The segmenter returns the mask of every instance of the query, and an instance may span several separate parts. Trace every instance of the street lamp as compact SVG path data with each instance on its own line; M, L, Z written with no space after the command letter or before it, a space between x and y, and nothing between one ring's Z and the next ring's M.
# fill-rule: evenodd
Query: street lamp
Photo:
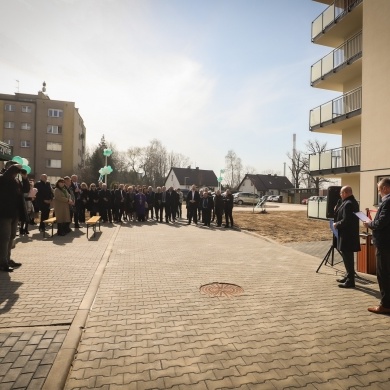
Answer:
M187 185L186 182L188 178L189 180L189 177L185 177L184 180L184 184L186 189L187 189Z

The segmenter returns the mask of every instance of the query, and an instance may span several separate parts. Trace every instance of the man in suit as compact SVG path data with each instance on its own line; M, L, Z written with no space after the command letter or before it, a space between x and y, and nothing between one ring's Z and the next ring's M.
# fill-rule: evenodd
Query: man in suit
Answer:
M107 189L107 185L103 182L102 187L102 188L99 192L99 208L103 222L107 222L108 220L111 224L112 223L111 202L111 194L110 190Z
M49 219L50 209L50 205L53 198L53 192L50 184L47 180L47 174L41 174L40 181L35 184L35 188L38 190L36 196L36 204L41 214L39 229L41 231L45 231L45 225L42 221Z
M114 192L114 201L116 213L116 222L121 223L122 221L122 217L124 213L125 199L125 197L124 184L120 184L118 190L117 188Z
M74 219L74 227L76 228L80 228L79 221L80 217L81 203L82 202L81 197L81 192L80 183L78 183L78 176L74 174L71 177L71 188L74 194L75 200L75 204L73 209L74 211L73 217Z
M187 204L188 224L190 224L192 219L195 224L197 224L197 212L198 206L200 199L200 195L198 191L196 190L196 186L192 184L191 190L188 192L187 197Z
M202 211L202 218L203 226L207 226L210 227L211 219L211 214L214 207L213 197L210 195L206 189L203 191L203 196L200 200L200 204Z
M162 200L162 196L161 187L157 187L156 190L154 198L154 205L155 211L156 219L158 222L160 217L160 222L162 222L162 215L163 211Z
M176 222L176 217L179 200L179 196L172 186L168 189L167 195L168 193L169 212L168 216L170 221L175 222Z
M373 241L376 248L376 255L377 277L381 295L381 300L379 306L369 307L367 311L380 314L390 314L390 178L384 178L377 184L378 192L382 198L382 202L379 207L373 221L362 223L367 228L372 229Z
M150 213L150 217L153 221L154 212L154 209L155 193L153 190L153 189L150 185L146 194L147 210L146 220L147 219L149 219L149 211Z
M335 211L334 228L337 229L338 234L337 239L337 249L341 252L346 272L345 277L337 280L340 288L355 288L354 252L360 251L359 226L359 219L354 213L359 211L359 205L354 197L350 186L343 186L340 193L342 202L336 207Z

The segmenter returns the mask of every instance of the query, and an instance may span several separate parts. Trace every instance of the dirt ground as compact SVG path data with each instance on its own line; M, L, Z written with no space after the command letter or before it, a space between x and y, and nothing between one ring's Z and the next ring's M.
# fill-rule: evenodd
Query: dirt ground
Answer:
M307 211L273 211L266 214L247 212L234 211L234 224L243 229L254 232L260 235L268 237L280 243L299 242L322 241L330 240L332 236L330 230L328 220L319 220L307 219Z

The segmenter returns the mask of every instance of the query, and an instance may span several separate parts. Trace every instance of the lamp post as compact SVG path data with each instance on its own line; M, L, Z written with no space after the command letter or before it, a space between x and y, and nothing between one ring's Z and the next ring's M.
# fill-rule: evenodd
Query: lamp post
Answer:
M186 182L188 178L189 180L189 177L185 177L184 179L184 183L186 190L187 188L187 183Z
M218 180L218 189L221 190L221 185L222 179L223 181L222 175L225 171L224 169L220 169L220 174Z

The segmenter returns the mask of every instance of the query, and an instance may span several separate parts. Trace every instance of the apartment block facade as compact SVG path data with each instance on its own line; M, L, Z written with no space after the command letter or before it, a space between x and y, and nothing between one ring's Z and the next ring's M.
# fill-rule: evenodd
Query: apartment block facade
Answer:
M390 40L390 0L314 0L324 4L324 10L312 23L312 43L329 47L329 52L311 67L311 85L316 88L338 91L340 96L315 108L310 111L310 131L324 133L341 135L342 147L310 155L310 170L314 174L332 178L340 178L342 185L351 185L355 195L360 202L361 210L377 205L380 200L377 193L376 183L383 177L390 177L390 161L389 157L390 131L387 116L389 109L390 73L390 52L387 47Z
M83 120L73 102L52 100L44 93L40 91L37 95L18 93L14 95L0 94L0 139L13 147L13 154L27 159L31 168L30 176L39 179L40 175L44 173L48 175L50 182L54 183L57 178L77 172L84 165L86 138L86 130Z

